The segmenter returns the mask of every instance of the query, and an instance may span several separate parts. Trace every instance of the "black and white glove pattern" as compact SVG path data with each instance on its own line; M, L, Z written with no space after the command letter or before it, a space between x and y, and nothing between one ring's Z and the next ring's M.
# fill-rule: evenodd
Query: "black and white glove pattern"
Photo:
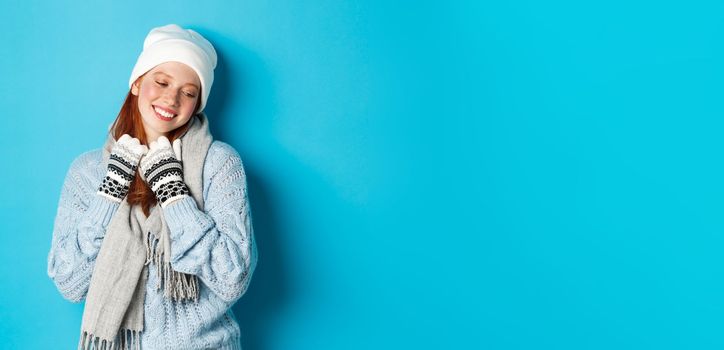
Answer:
M128 192L130 184L134 178L141 158L148 150L147 146L141 145L139 140L125 133L117 140L110 153L106 175L103 180L98 190L97 194L104 196L115 202L121 202Z
M163 209L173 201L189 196L190 192L184 181L180 147L181 146L180 139L175 140L172 146L169 140L165 136L161 136L155 141L151 142L148 153L140 160L140 167L146 182L155 194L158 201Z

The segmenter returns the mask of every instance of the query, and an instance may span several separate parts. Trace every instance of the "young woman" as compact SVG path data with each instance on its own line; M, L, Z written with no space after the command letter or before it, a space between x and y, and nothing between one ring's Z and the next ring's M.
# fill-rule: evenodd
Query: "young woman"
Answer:
M217 57L213 46L196 32L171 24L150 30L129 81L129 92L116 120L110 127L104 147L83 153L72 162L62 187L48 260L48 274L64 297L73 302L85 301L78 349L240 349L240 329L231 308L247 289L257 261L245 172L239 154L230 145L212 139L204 109L212 84Z

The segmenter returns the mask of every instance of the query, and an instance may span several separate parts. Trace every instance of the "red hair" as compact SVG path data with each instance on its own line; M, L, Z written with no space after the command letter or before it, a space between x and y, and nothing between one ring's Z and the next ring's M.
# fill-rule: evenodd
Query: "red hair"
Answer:
M148 145L148 140L143 127L142 117L138 108L138 97L132 93L130 89L115 121L112 126L113 136L117 141L123 134L127 134L138 139L143 145ZM140 167L136 172L134 179L131 183L127 198L129 205L141 205L145 215L148 216L152 206L157 204L156 196L146 182L139 177ZM165 136L172 142L183 134L189 127L191 119L185 125L170 132ZM193 118L201 105L200 91L198 97ZM137 78L136 82L140 84L145 74Z

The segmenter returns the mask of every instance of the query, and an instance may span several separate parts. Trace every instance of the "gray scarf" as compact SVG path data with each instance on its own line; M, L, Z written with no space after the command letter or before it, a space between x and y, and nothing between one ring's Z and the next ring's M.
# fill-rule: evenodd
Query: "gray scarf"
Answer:
M163 287L164 296L174 301L198 300L199 284L196 277L172 270L170 263L170 243L169 232L162 211L157 205L152 207L147 218L139 205L131 207L125 197L108 225L93 271L83 313L79 349L140 349L140 333L143 329L145 289L148 276L148 263L154 263L158 276L157 290ZM199 209L203 210L203 186L202 171L207 152L213 140L208 127L208 118L201 112L190 120L191 126L181 137L182 150L181 157L185 181ZM103 166L107 166L110 153L115 141L110 130L103 148Z

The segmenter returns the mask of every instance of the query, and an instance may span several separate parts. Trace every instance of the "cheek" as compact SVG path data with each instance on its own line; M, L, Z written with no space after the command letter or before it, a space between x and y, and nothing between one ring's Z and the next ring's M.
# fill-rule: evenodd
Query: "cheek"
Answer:
M197 99L186 99L186 101L184 101L184 108L187 112L188 113L193 113L197 103Z
M141 90L141 97L147 100L152 100L156 98L159 94L159 93L158 89L152 84L148 84L150 85L144 86Z

